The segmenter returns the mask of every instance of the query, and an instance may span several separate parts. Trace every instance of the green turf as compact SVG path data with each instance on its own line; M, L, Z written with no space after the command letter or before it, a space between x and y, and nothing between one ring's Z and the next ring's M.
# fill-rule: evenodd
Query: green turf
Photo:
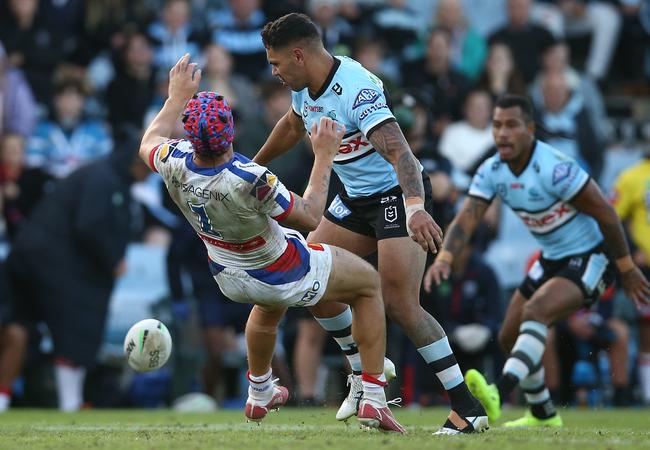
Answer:
M395 414L410 432L407 436L388 435L359 429L355 419L347 425L335 421L332 409L299 409L285 408L278 413L271 413L262 425L244 423L242 411L221 411L211 414L177 413L162 410L150 411L140 410L88 411L67 414L49 410L13 410L0 415L0 449L156 449L229 449L244 450L255 449L276 450L309 449L346 450L369 449L390 450L413 449L463 449L534 450L541 449L570 450L575 449L606 450L624 448L639 449L650 448L650 436L648 414L643 410L576 410L562 411L566 427L558 430L508 430L495 426L485 434L470 436L436 437L430 435L445 418L445 409L396 409ZM507 410L502 421L518 417L523 410Z

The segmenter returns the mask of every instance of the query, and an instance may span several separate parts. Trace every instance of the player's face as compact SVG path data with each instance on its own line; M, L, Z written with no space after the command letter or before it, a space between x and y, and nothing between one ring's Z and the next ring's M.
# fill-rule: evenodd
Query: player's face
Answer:
M302 49L287 46L286 48L277 49L271 48L266 49L267 59L272 69L272 75L278 78L284 84L290 87L292 90L297 91L304 89L307 85Z
M534 137L534 130L532 120L527 122L520 108L516 107L504 108L495 107L492 120L492 131L495 143L501 160L507 162L516 160L530 148Z

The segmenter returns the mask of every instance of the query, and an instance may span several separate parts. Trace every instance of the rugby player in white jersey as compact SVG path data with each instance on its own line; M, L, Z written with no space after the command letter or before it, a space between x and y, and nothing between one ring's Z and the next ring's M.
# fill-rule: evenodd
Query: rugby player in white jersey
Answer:
M383 297L388 317L400 326L443 386L450 400L452 412L437 434L470 433L487 429L488 423L484 409L468 390L442 326L420 305L419 293L428 251L435 253L442 241L442 232L431 216L433 206L430 180L412 152L390 109L390 102L380 79L350 58L331 55L323 46L318 30L306 15L291 13L267 24L261 32L273 73L292 89L292 107L278 123L254 160L263 165L290 149L323 117L333 118L348 129L332 167L345 186L329 207L322 221L307 239L342 247L364 258L377 250ZM351 319L350 312L338 304L320 304L309 309L322 327L334 336L351 365L350 390L335 417L343 421L356 414L361 387L361 373L351 336L342 339ZM322 320L335 315L337 321Z
M542 255L532 267L510 301L499 335L500 346L509 356L496 383L488 385L482 374L472 368L464 376L470 389L484 405L492 422L500 417L502 400L519 384L531 409L523 417L503 425L510 427L558 427L563 425L544 383L544 368L541 361L545 348L548 327L582 307L589 307L598 301L603 291L613 280L615 267L628 298L639 306L650 303L650 285L633 261L618 217L590 176L573 160L547 144L536 139L532 105L526 97L507 95L497 100L493 113L492 130L498 153L484 161L474 176L462 208L450 225L441 251L425 276L425 287L428 291L432 282L439 283L450 276L452 260L466 245L493 199L497 197L517 213L541 246Z
M387 405L384 392L385 319L377 272L366 262L349 252L332 246L306 243L299 233L283 228L280 224L302 230L315 229L324 211L333 157L338 150L345 128L325 117L311 129L315 160L310 179L303 198L291 192L267 169L234 152L232 145L234 130L231 110L223 96L213 92L196 92L202 75L190 61L188 53L170 71L169 97L143 136L139 155L150 167L161 175L172 198L206 246L210 268L223 293L233 301L254 304L245 329L248 356L250 388L244 414L249 420L261 421L270 409L276 409L285 404L289 395L285 387L276 385L272 377L271 362L278 323L289 306L309 306L337 301L349 304L353 312L352 333L359 349L363 370L363 397L360 404L359 421L364 425L386 431L405 433L404 428L396 421ZM187 140L171 140L170 136L181 113Z

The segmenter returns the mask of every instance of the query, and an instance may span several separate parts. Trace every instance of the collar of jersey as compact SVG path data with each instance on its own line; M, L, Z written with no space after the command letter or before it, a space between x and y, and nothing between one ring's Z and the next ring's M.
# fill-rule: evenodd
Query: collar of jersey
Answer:
M235 159L234 152L232 158L227 162L218 166L212 167L201 167L197 166L192 157L194 153L188 153L185 159L186 167L191 171L200 175L208 176L215 175L219 173L225 169L231 166Z
M341 61L336 57L332 55L333 59L333 63L329 73L326 79L322 85L319 90L313 97L307 89L309 97L314 101L318 99L326 90L330 84L333 78L341 63Z
M527 169L530 164L531 160L532 160L539 141L536 139L534 139L532 144L532 148L527 161L523 168L519 174L515 174L510 167L506 164L507 167L513 175L517 178L518 178L523 175L523 174Z

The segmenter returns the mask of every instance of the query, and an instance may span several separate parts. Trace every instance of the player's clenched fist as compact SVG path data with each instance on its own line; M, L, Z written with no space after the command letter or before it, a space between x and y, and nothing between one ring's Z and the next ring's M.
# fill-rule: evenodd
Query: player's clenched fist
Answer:
M315 121L312 125L310 136L315 155L328 158L333 159L340 147L342 139L345 133L345 126L328 117L322 116L317 127Z

